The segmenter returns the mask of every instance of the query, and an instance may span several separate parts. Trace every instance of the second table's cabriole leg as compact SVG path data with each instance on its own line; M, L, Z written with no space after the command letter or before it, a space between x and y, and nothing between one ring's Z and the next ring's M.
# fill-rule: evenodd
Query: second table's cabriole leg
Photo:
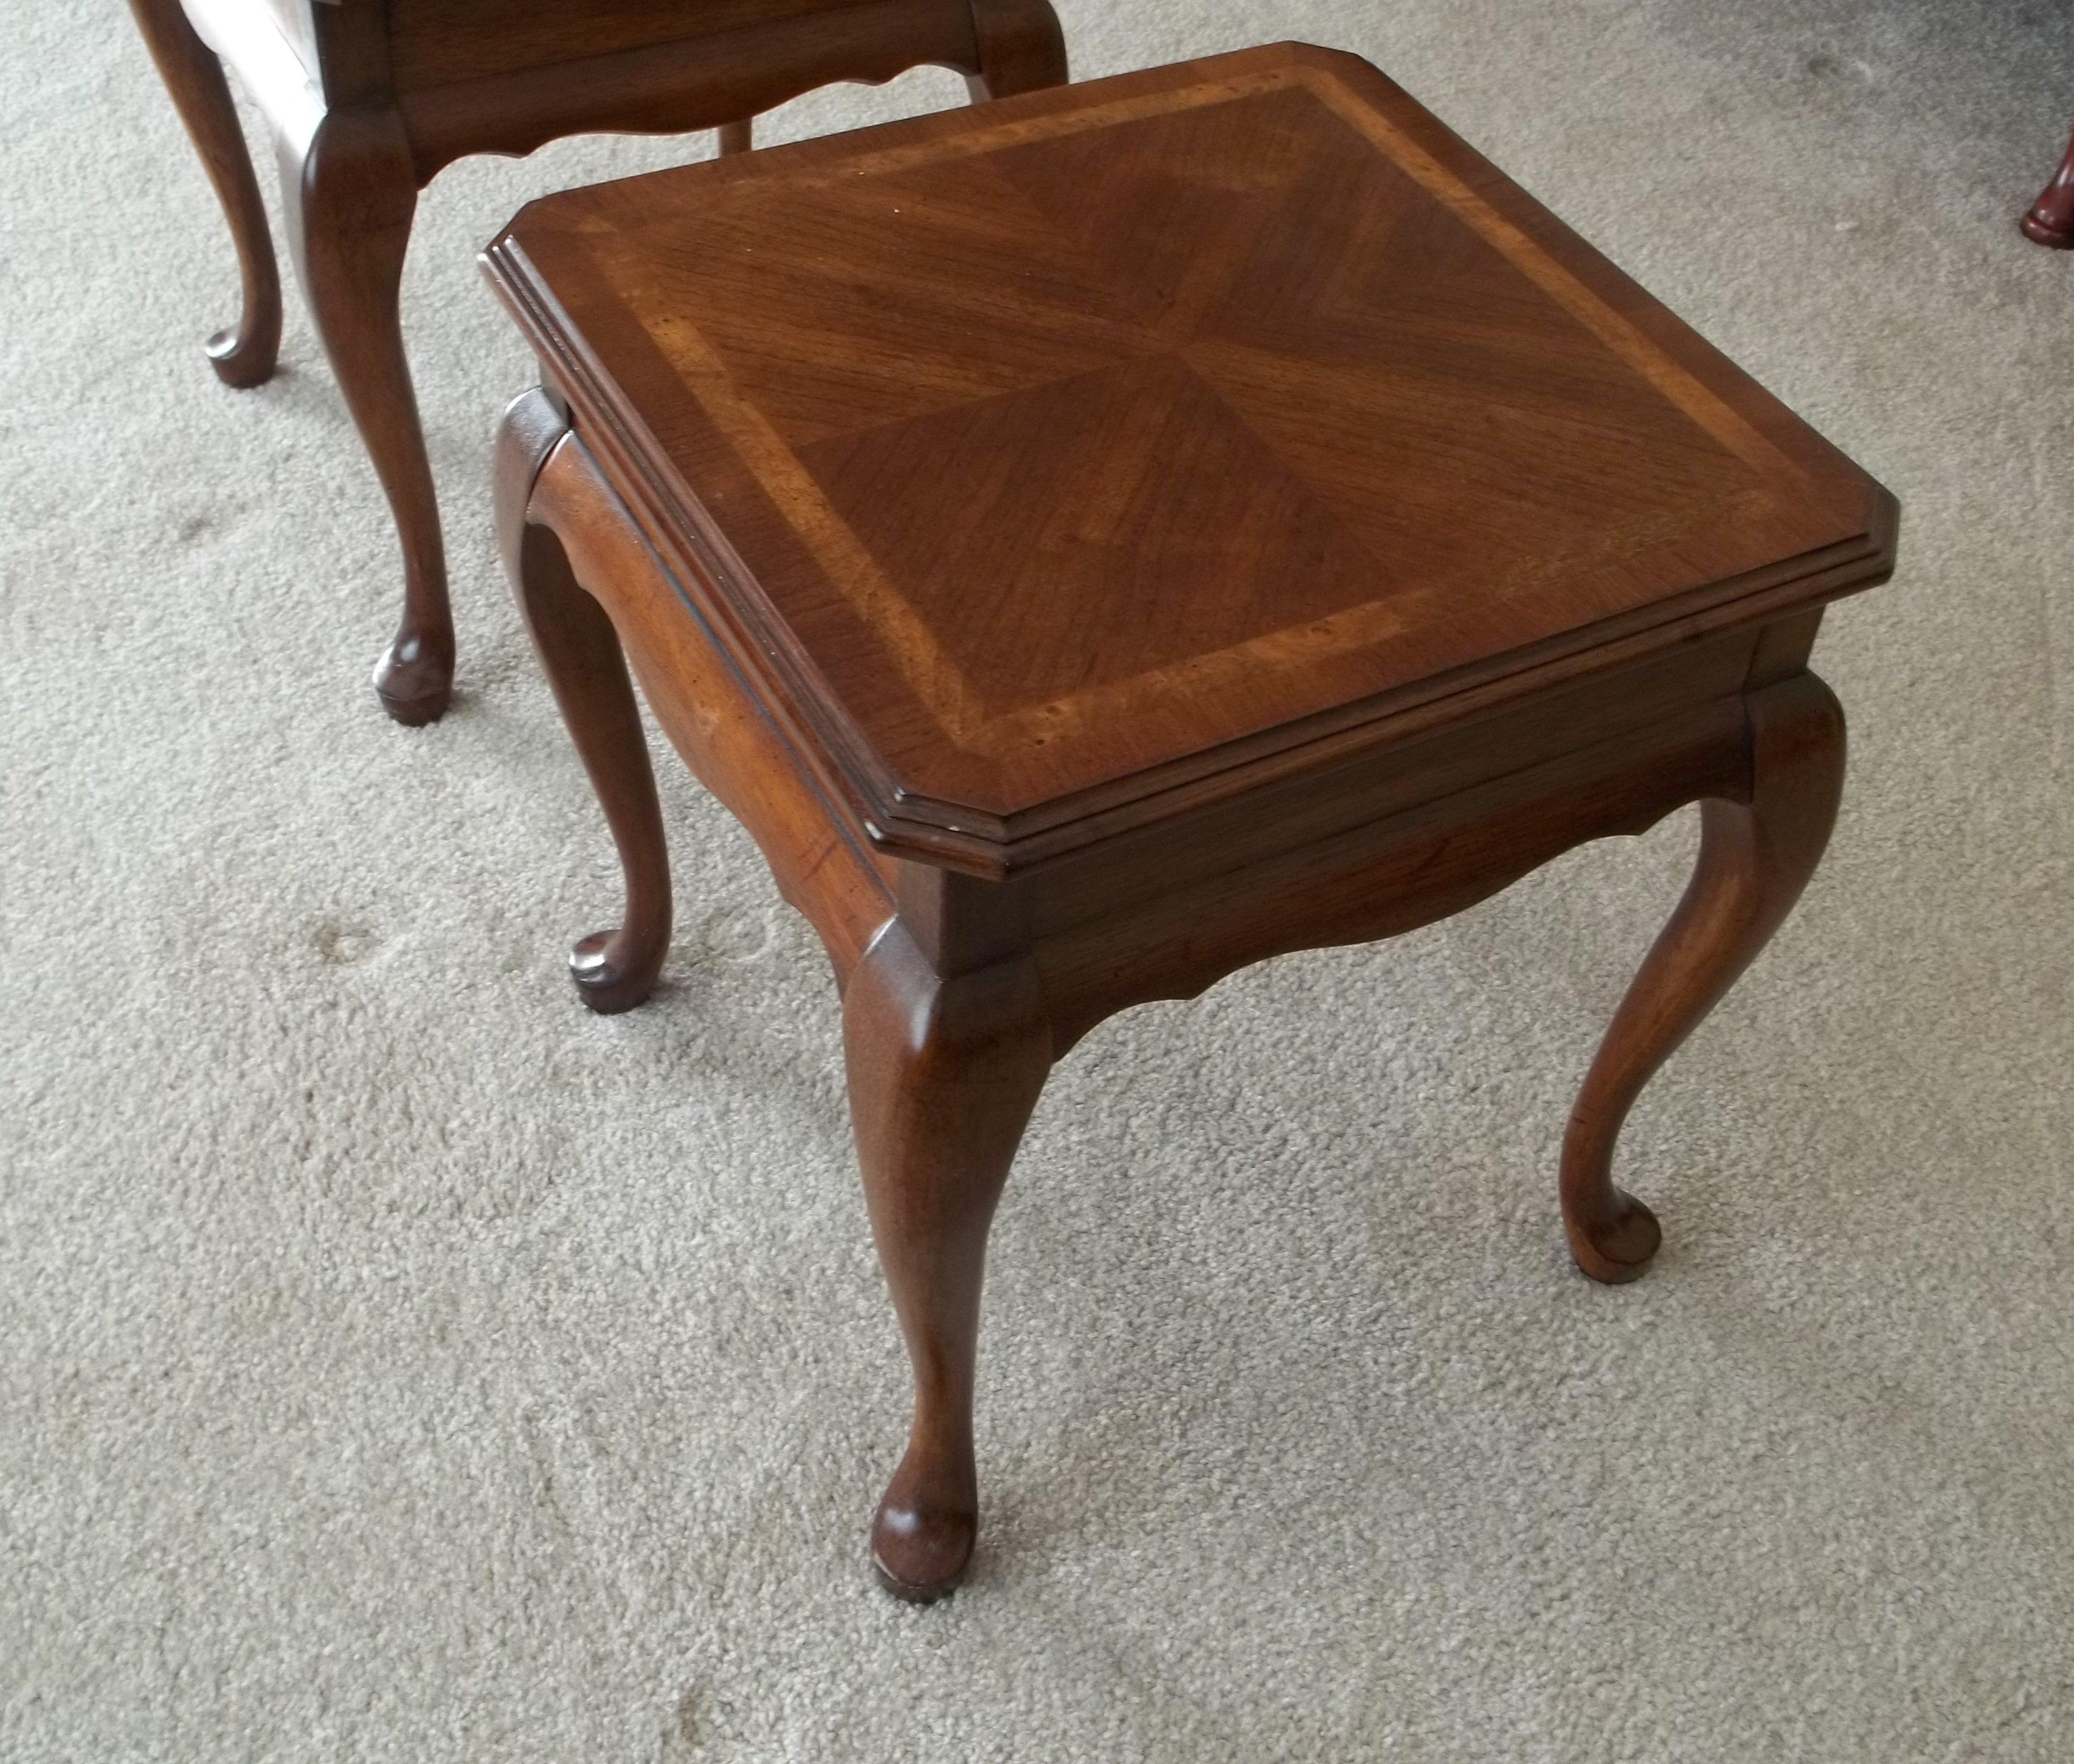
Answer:
M591 1010L609 1015L633 1009L652 993L667 953L671 923L671 894L666 839L644 732L620 641L606 612L576 580L561 540L549 529L527 519L527 503L539 469L567 430L546 395L535 391L512 405L500 430L496 465L497 520L506 567L561 713L605 814L622 861L627 893L626 915L618 929L585 937L571 953L570 969L577 992Z
M1657 1250L1662 1233L1650 1209L1613 1184L1611 1167L1617 1136L1632 1105L1651 1076L1720 1000L1765 945L1795 904L1825 849L1840 801L1845 750L1844 713L1827 686L1805 671L1754 694L1747 702L1750 748L1749 801L1711 798L1702 803L1703 835L1696 868L1682 900L1649 953L1606 1034L1573 1111L1563 1146L1560 1190L1566 1233L1579 1267L1594 1279L1615 1283L1638 1277Z
M390 110L339 109L326 113L306 151L283 151L283 191L291 246L311 309L342 391L390 505L403 550L406 583L403 622L374 675L377 693L392 718L411 726L435 721L449 705L455 650L439 511L400 327L399 285L418 196L414 168L401 121Z
M1063 85L1070 77L1064 34L1050 0L972 0L974 34L979 52L979 71L967 80L975 101L1002 98Z
M279 275L261 193L220 60L193 30L178 0L130 0L134 16L219 199L237 249L242 281L242 308L238 324L212 336L205 348L219 378L230 386L249 389L271 378L277 365L283 320Z
M1051 1046L1033 967L1023 957L948 979L940 977L898 920L883 931L850 977L844 998L844 1033L853 1123L875 1240L913 1365L915 1405L910 1442L873 1522L872 1561L882 1584L900 1598L927 1603L952 1591L965 1574L977 1531L977 1489L972 1434L974 1374L984 1260L989 1225L1018 1145L1051 1066Z
M723 158L751 151L754 145L754 118L746 118L722 126L717 131L718 154Z

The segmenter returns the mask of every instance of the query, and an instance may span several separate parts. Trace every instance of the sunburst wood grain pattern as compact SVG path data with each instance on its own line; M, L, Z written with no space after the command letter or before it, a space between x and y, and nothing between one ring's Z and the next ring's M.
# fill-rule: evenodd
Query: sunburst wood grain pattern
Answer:
M882 828L968 829L1011 846L1089 791L1128 797L1163 785L1161 768L1319 717L1359 721L1401 697L1599 640L1608 626L1732 607L1787 572L1874 562L1886 545L1884 501L1861 474L1361 63L1291 48L1020 103L973 122L933 118L898 132L552 197L527 209L491 256L507 283L547 288L622 398L626 444L666 498L703 502L728 535L713 560L761 638L798 658L804 705Z

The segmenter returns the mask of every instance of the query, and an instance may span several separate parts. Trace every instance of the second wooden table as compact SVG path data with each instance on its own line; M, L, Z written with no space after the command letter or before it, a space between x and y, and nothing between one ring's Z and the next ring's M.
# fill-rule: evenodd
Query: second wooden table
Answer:
M443 536L400 326L399 285L419 190L452 160L476 153L527 154L559 136L588 131L674 133L720 126L724 151L747 147L753 115L831 81L885 80L930 61L965 70L977 97L1006 95L1064 80L1064 48L1048 0L130 0L133 12L224 207L243 272L244 305L239 324L212 338L208 350L221 379L238 388L260 385L275 372L282 318L278 276L264 208L219 59L233 67L271 125L279 153L287 238L318 332L391 508L402 547L406 590L399 629L375 669L376 692L391 717L409 725L436 721L448 705L456 655Z

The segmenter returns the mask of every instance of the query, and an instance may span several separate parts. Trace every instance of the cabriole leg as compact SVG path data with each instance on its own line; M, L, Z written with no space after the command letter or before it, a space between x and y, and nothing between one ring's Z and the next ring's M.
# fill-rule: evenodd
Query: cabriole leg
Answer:
M133 14L219 199L236 245L244 288L240 322L209 338L205 349L220 379L233 387L248 388L267 381L276 369L282 326L281 294L273 246L257 179L220 60L196 33L177 0L130 0Z
M1840 799L1845 758L1845 722L1840 705L1820 680L1805 671L1754 694L1747 702L1751 754L1750 799L1708 799L1702 804L1703 832L1697 865L1684 896L1642 966L1603 1041L1572 1115L1563 1149L1560 1190L1566 1233L1578 1266L1596 1280L1615 1283L1638 1277L1657 1250L1662 1232L1650 1210L1612 1182L1614 1145L1629 1111L1646 1081L1724 995L1768 941L1797 900L1826 846Z
M399 722L415 726L436 720L448 705L456 653L439 512L400 328L399 285L418 195L414 170L400 121L392 113L344 109L328 112L305 153L284 151L282 181L291 244L312 312L344 395L390 502L404 556L405 605L399 632L375 670L374 685L385 709Z
M909 1445L876 1513L871 1535L873 1566L886 1590L911 1602L929 1602L952 1591L965 1572L977 1534L978 1506L973 1440L973 1385L984 1261L990 1224L1013 1158L1051 1064L1051 1046L1031 965L1019 958L948 980L940 979L897 920L882 933L851 977L844 999L845 1042L853 1122L874 1233L913 1366L915 1407Z
M626 916L618 928L588 936L577 944L570 957L571 977L585 1003L601 1014L623 1012L644 1002L654 988L667 952L672 917L666 837L644 733L619 639L607 613L576 580L561 541L551 529L527 519L527 505L538 472L567 430L559 411L544 394L535 391L512 405L500 430L496 465L497 520L507 572L563 717L606 816L622 865L627 893Z

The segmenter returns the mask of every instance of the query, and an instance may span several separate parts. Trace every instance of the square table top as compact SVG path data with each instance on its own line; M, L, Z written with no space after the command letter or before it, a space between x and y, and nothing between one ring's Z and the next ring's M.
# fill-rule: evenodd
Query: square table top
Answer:
M485 255L488 272L576 411L578 429L738 667L849 781L872 828L1001 841L1081 817L1112 824L1212 779L1291 766L1415 704L1531 691L1551 667L1784 615L1880 580L1891 567L1895 510L1878 485L1365 63L1334 52L1282 44L556 195L527 206Z

